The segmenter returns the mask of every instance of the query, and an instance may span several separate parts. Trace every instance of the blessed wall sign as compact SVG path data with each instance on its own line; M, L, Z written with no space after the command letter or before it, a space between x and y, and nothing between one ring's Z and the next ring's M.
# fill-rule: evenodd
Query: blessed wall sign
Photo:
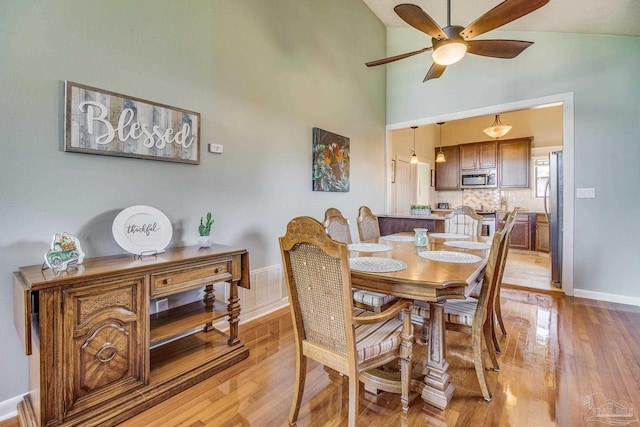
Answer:
M65 134L65 151L157 160L196 164L200 163L199 151L200 114L194 112L156 103L133 97L67 81L66 85Z

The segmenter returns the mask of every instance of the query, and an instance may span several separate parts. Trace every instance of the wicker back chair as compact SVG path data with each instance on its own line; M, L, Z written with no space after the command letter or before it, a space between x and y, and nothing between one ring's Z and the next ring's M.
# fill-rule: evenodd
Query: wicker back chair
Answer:
M500 261L505 248L506 226L502 228L494 234L484 274L484 281L478 299L470 298L463 300L449 300L444 306L446 329L471 334L471 345L472 357L476 373L484 399L490 402L492 395L487 383L485 371L482 359L482 344L483 338L494 370L498 371L499 369L492 333L493 321L493 302L495 297L496 285L499 274ZM414 319L421 319L426 322L431 318L428 304L415 302L413 308Z
M297 351L297 367L294 397L289 417L291 425L296 422L301 404L305 382L308 357L347 376L349 380L349 426L355 427L359 403L359 377L362 372L385 364L399 358L401 369L401 398L403 411L407 413L410 379L413 335L410 319L410 300L398 300L388 311L378 314L353 309L348 253L346 244L335 241L326 235L323 225L313 218L299 217L290 221L285 234L279 241L293 320ZM398 320L398 314L403 311L403 320ZM385 391L395 391L391 386Z
M450 233L463 234L473 236L480 236L482 227L482 216L478 215L472 207L463 205L454 208L451 213L445 216L444 227L446 233Z
M323 223L327 234L333 239L343 243L351 244L352 240L348 218L347 220L337 208L329 208L325 211L325 215Z
M371 210L366 206L360 207L358 212L357 223L360 241L376 239L380 237L380 231L377 217L373 214Z

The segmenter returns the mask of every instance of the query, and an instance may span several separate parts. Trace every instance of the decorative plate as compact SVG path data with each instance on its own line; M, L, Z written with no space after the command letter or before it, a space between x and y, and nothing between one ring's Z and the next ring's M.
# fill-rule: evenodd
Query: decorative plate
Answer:
M372 243L356 243L347 245L350 251L369 252L382 252L392 250L392 247L388 245Z
M58 272L65 271L69 268L82 264L85 255L76 236L66 233L56 233L53 237L50 250L44 255L44 260L47 266L57 273Z
M386 235L388 236L383 236L379 238L382 240L397 242L413 242L415 237L411 236L399 235Z
M453 263L473 263L481 261L483 259L481 257L471 254L461 252L447 251L423 251L418 254L420 257L434 261L437 261Z
M458 239L466 239L470 237L470 236L464 234L450 233L431 233L430 232L429 237L439 238Z
M391 272L404 270L407 266L404 262L395 259L374 257L356 257L349 260L351 269L364 272Z
M491 248L491 244L482 242L460 241L448 241L443 244L450 247L460 248L462 249L481 250L487 250Z
M112 227L112 232L116 241L120 247L129 252L138 255L151 254L163 252L171 240L172 234L172 225L166 215L157 209L149 206L137 205L125 209L118 214L114 220Z

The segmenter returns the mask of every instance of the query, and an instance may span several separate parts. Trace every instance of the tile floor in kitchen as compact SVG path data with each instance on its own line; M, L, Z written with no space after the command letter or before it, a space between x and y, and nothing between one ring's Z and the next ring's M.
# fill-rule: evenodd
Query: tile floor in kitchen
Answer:
M551 292L562 292L562 290L550 285L551 270L550 265L550 257L546 254L526 253L510 250L508 254L502 281L503 285L511 285Z

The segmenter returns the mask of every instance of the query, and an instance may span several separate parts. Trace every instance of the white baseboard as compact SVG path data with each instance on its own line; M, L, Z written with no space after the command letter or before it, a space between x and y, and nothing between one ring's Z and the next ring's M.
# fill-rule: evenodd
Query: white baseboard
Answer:
M24 395L21 395L14 397L4 401L0 402L0 422L18 416L17 409L18 404L22 401Z
M578 297L602 301L616 303L631 305L636 306L640 306L640 298L599 292L578 289L574 288L573 293L573 297Z

